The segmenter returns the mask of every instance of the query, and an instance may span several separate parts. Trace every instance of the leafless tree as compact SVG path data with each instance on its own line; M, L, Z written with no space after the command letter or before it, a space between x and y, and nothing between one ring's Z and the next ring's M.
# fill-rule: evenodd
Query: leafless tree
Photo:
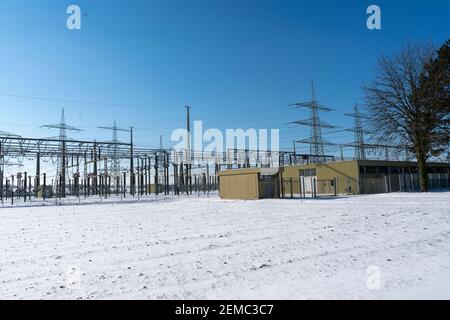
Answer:
M368 122L373 136L378 142L404 146L414 153L418 163L420 186L421 191L428 191L428 181L426 163L430 156L443 151L441 146L448 142L448 106L448 99L448 92L443 94L444 99L439 102L434 98L438 92L442 92L443 82L448 87L448 77L441 82L439 88L434 82L435 75L430 75L426 67L432 65L441 72L448 73L448 64L434 63L438 58L437 52L431 44L419 45L413 45L409 44L402 48L399 54L391 57L383 56L379 58L377 72L375 78L371 83L364 85L363 89L365 93L367 110L370 116Z

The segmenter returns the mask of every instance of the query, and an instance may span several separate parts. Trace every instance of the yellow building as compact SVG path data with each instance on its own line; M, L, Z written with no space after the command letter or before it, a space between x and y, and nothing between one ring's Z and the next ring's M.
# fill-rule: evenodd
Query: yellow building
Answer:
M251 199L274 198L280 198L280 192L278 168L244 168L246 169L225 170L219 172L219 183L220 187L219 194L222 199Z
M316 193L317 194L353 194L358 192L358 165L356 160L354 161L343 161L319 163L303 165L288 166L282 168L283 190L285 194L291 194L291 183L292 185L292 194L303 194L303 195Z
M288 166L280 168L254 168L220 171L220 197L228 199L257 199L271 197L310 196L348 194L360 194L394 192L401 191L419 191L419 182L417 166L417 162L402 161L357 160L339 161ZM450 188L450 163L429 163L427 169L430 189ZM271 174L264 174L271 169Z

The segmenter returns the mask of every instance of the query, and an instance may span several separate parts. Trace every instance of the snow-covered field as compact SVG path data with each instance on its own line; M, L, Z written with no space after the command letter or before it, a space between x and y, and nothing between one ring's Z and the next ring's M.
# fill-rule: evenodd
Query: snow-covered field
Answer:
M321 199L298 199L247 201L227 201L216 198L170 198L130 203L52 206L24 206L17 208L0 208L0 299L43 299L168 299L228 299L243 298L247 299L360 298L450 298L450 192L437 192L427 194L401 193Z

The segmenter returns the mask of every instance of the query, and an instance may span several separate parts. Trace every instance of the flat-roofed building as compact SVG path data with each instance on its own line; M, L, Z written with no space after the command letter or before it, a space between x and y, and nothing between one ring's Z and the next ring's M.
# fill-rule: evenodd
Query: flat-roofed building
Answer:
M246 168L244 169L236 169L220 171L219 174L219 181L220 189L219 194L222 199L251 199L274 198L280 198L280 188L278 168Z
M410 161L355 160L335 161L287 166L279 168L249 168L223 171L219 172L220 186L220 197L227 199L254 199L284 197L300 195L305 197L307 196L349 194L362 194L419 191L419 180L417 163ZM443 163L429 162L427 166L430 190L444 188L450 188L450 163Z
M417 163L410 161L355 160L348 161L338 161L301 165L287 166L282 168L281 173L283 184L283 192L287 194L291 193L291 179L292 181L292 190L294 194L303 193L310 193L314 192L322 194L362 194L407 191L416 191L420 190ZM427 164L427 169L430 189L450 188L450 163L440 163L432 162Z

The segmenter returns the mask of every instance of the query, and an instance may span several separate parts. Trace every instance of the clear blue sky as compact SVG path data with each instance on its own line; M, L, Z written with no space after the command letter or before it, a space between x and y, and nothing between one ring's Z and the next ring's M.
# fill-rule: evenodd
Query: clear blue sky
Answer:
M324 115L324 120L343 127L351 127L353 121L339 113L350 112L355 102L362 99L361 84L373 77L377 58L382 53L394 53L407 41L433 41L437 46L450 36L450 2L445 0L411 1L324 1L242 0L118 1L82 0L78 1L50 0L41 1L1 0L0 5L0 93L121 104L145 105L149 107L127 107L26 99L0 95L0 129L27 136L51 136L57 133L39 129L39 125L59 122L61 106L65 108L68 123L86 130L74 138L108 140L112 133L95 128L101 125L110 125L115 119L121 127L135 125L137 144L157 147L159 142L159 134L163 134L166 145L172 130L184 126L184 104L192 105L192 119L203 120L206 127L230 128L280 128L282 149L290 149L294 138L308 137L308 129L285 125L289 121L307 117L307 112L288 109L287 104L310 99L309 80L315 80L318 101L340 111ZM82 10L82 31L69 31L66 27L66 7L71 4L79 4ZM382 12L382 31L369 31L366 27L366 7L371 4L380 5ZM350 132L325 137L330 141L350 142L353 138Z

